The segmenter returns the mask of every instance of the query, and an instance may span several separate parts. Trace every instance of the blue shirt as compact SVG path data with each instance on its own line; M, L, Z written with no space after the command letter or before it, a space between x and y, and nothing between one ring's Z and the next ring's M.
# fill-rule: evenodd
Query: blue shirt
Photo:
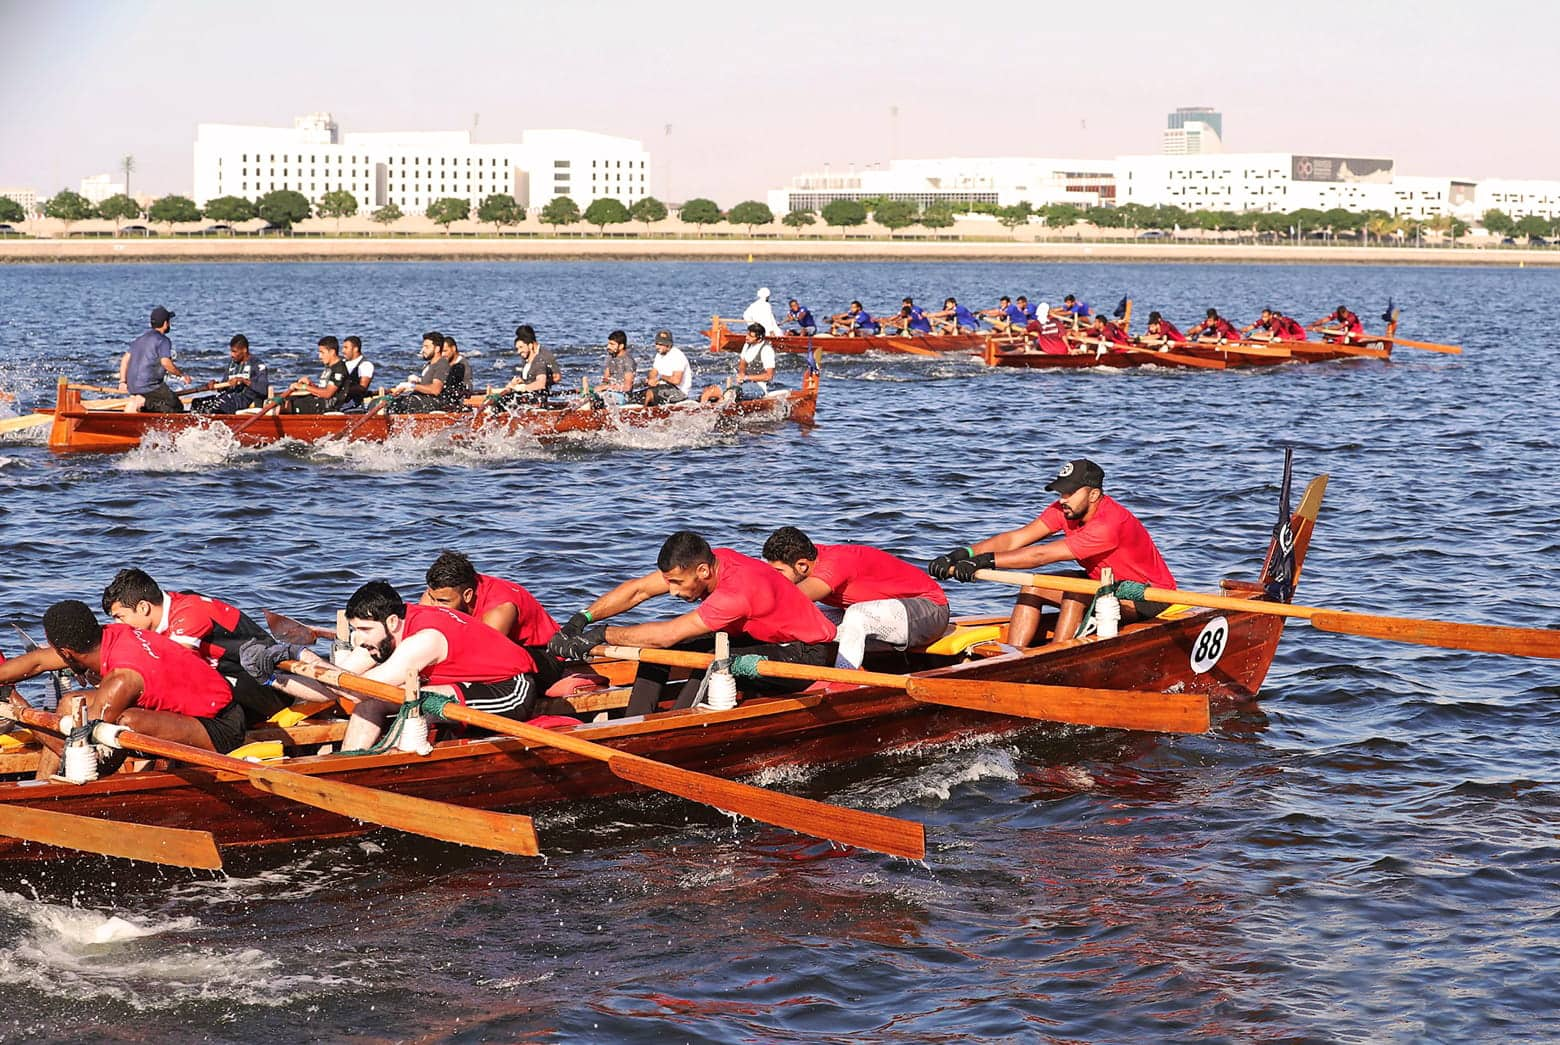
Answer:
M1024 311L1015 304L1010 304L1005 308L1004 313L1009 320L1017 324L1022 325L1026 323L1028 318Z
M816 329L816 324L810 310L802 306L801 308L787 316L787 322L793 322L803 328L811 328Z
M855 327L873 334L879 333L880 327L873 319L871 315L864 310L855 315Z
M269 395L269 381L268 368L251 353L244 363L229 362L226 374L227 379L241 378L247 381L249 390L258 401L266 399Z
M1025 316L1029 320L1037 320L1037 304L1030 302L1022 310Z
M908 329L926 333L931 333L931 324L920 307L912 305L909 314Z
M128 391L133 394L142 394L164 386L164 369L160 360L173 357L173 347L170 339L159 330L149 329L131 342L128 350L130 357L126 378Z
M1077 301L1072 305L1066 307L1064 311L1068 314L1080 317L1087 317L1091 314L1089 304L1085 301Z
M968 327L972 329L978 329L980 325L979 321L964 305L958 305L955 309L955 313L954 317L956 324L960 327Z

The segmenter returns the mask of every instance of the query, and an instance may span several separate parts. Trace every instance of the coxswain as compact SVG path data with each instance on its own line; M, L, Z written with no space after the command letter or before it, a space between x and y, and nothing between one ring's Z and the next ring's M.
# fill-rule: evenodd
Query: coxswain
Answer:
M375 369L374 364L363 355L361 337L357 335L350 335L342 339L342 359L347 369L349 377L346 390L347 405L351 407L362 408L371 391Z
M1273 318L1272 329L1276 340L1295 342L1304 342L1309 339L1306 330L1297 320L1277 310L1272 310Z
M1163 351L1168 351L1168 346L1187 342L1187 337L1158 311L1151 311L1144 335L1140 336L1140 343L1147 347L1158 348Z
M763 545L762 557L814 602L822 603L822 613L836 624L838 648L834 665L850 669L861 669L869 640L901 650L934 642L945 634L949 620L948 599L940 586L916 566L879 549L859 544L815 545L804 532L790 525L775 529Z
M938 579L974 580L977 570L997 568L1025 570L1066 561L1078 561L1085 576L1097 580L1108 566L1116 579L1164 589L1175 589L1174 579L1144 525L1129 511L1103 492L1104 471L1091 460L1079 459L1066 464L1045 489L1056 492L1059 499L1028 524L934 558L927 571ZM1060 610L1051 645L1071 639L1078 630L1090 598L1039 587L1027 587L1021 590L1010 620L1008 642L1016 647L1028 647L1038 634L1043 604L1059 605ZM1122 598L1122 620L1150 619L1170 608L1166 604ZM1059 534L1061 539L1044 543L1046 538Z
M608 334L606 349L608 355L603 368L601 381L594 387L595 394L603 402L610 405L624 405L634 386L636 375L637 365L634 357L628 348L627 334L621 330L615 330Z
M229 344L230 361L224 377L218 386L225 386L225 390L205 401L192 405L191 409L202 413L231 414L262 405L269 395L269 375L267 366L254 355L246 336L242 333L231 336Z
M705 387L700 397L700 402L715 402L724 398L729 391L734 392L737 400L762 398L768 394L768 382L774 380L776 360L774 348L764 333L761 325L753 322L744 333L744 343L739 352L736 375L728 389L717 384Z
M691 365L685 353L674 346L671 331L663 329L657 332L654 339L656 354L652 360L643 401L645 406L666 406L686 401L692 390L693 374Z
M980 328L980 319L966 307L959 304L955 298L950 297L945 300L943 309L929 314L928 318L935 322L934 331L939 334L976 333Z
M1319 331L1327 341L1349 341L1356 340L1364 333L1362 324L1358 316L1341 303L1333 312L1311 324L1308 329L1314 331Z
M528 405L545 404L553 387L561 382L562 374L556 357L550 350L541 347L532 325L522 324L516 328L514 344L523 364L515 376L495 394L492 404L497 409L509 409Z
M341 360L339 343L336 337L327 335L319 339L317 346L319 359L323 368L316 383L301 377L288 389L285 412L297 414L322 414L339 410L346 401L350 376L345 363Z
M1047 354L1065 355L1069 353L1070 349L1062 323L1049 308L1047 303L1040 303L1037 307L1036 318L1029 321L1025 328L1026 335L1033 343L1034 349Z
M118 382L120 391L126 392L133 398L129 408L131 412L160 413L183 413L183 403L165 384L165 375L170 375L188 384L190 380L175 361L173 348L169 333L174 313L159 305L150 312L150 328L132 341L120 362Z
M811 337L816 333L817 325L811 311L801 305L797 299L792 298L788 302L788 311L784 321L788 326L793 325L797 328L789 332Z
M1220 316L1215 308L1207 308L1205 319L1189 328L1187 332L1188 338L1206 342L1213 341L1239 341L1242 333L1227 320Z
M770 299L770 290L766 286L757 289L756 299L744 310L742 320L745 325L756 322L761 324L768 335L775 335L781 332L779 325L776 321Z
M419 375L414 375L391 389L392 398L386 410L392 414L432 413L444 409L441 397L449 377L449 365L443 356L444 335L437 331L428 331L423 336L419 354L426 364Z
M847 311L831 317L830 334L835 335L877 335L880 331L880 326L869 313L865 311L860 301L852 300Z
M267 645L275 641L260 625L237 608L221 600L192 592L164 591L150 575L137 568L121 569L105 588L100 599L104 613L118 623L164 636L209 661L230 685L234 699L243 707L247 726L256 726L291 704L288 696L268 685L268 675L258 678L248 673L241 656L244 644L257 641Z
M703 537L690 531L677 531L661 547L655 572L623 582L569 619L548 647L559 660L580 660L601 643L650 648L712 651L716 631L731 635L731 656L751 655L793 663L823 666L833 663L835 627L804 594L768 565L728 548L712 548ZM667 594L699 605L675 618L626 626L610 626L601 622L629 610L648 599ZM626 714L639 716L656 710L670 675L666 666L640 662ZM806 681L755 677L738 681L746 692L791 693L806 688ZM693 671L675 701L678 708L691 707L698 697L705 671Z
M78 725L99 721L119 724L133 731L209 751L228 752L244 744L245 716L225 680L207 660L163 635L118 623L101 626L88 605L74 599L53 604L44 614L43 627L48 644L0 664L0 685L24 680L48 671L71 670L96 683L93 688L70 695L60 705L59 714L72 716ZM38 730L34 734L46 750L38 767L38 779L47 779L58 770L64 745L62 739ZM14 692L9 699L14 707L27 707L25 701ZM101 773L117 768L117 760L100 768Z
M421 690L455 698L464 706L518 720L529 718L539 692L536 664L528 651L472 616L441 606L406 603L389 583L377 579L361 586L349 599L345 610L353 647L341 667L376 681L402 686L415 674ZM372 747L398 710L397 705L372 697L360 700L350 719L342 744L344 750ZM297 658L315 664L325 663L318 655L304 648Z

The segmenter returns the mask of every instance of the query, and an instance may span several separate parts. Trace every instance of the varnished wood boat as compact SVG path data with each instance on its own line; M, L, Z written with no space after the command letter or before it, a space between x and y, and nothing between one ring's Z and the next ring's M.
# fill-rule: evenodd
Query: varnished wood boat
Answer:
M816 371L808 372L800 390L772 392L764 398L708 404L690 402L666 407L578 408L529 408L511 412L486 410L427 414L254 414L149 414L94 410L84 407L80 392L61 379L47 445L54 451L124 451L136 448L149 433L177 433L200 428L228 428L239 445L258 446L289 440L310 443L333 439L378 443L403 434L469 439L526 432L545 443L593 433L650 428L689 416L714 415L716 425L740 426L790 420L810 425L815 419L819 381Z
M1192 341L1161 347L1103 348L1081 335L1067 334L1070 352L1052 354L998 339L987 339L979 356L989 366L1052 369L1104 367L1121 369L1153 365L1167 368L1222 369L1272 366L1287 363L1328 362L1359 358L1390 359L1396 320L1388 324L1385 334L1375 337L1367 334L1348 343L1272 341L1231 343Z
M899 688L857 686L796 696L748 699L732 710L676 710L565 727L569 733L619 750L720 776L747 775L770 767L848 762L901 749L963 738L1056 727L982 711L917 702ZM1272 664L1284 618L1251 611L1182 609L1165 618L1125 625L1115 638L1072 640L1057 647L1011 650L998 645L1006 629L1001 619L964 621L963 627L985 641L958 650L934 647L911 654L917 676L1205 694L1216 705L1254 698ZM53 782L0 783L0 803L156 826L210 831L220 847L254 847L354 835L370 829L358 821L278 797L229 772L182 767L116 775L82 785ZM298 755L278 764L298 773L476 808L530 810L545 804L601 798L635 788L598 761L512 739L450 739L437 742L431 754ZM1313 481L1292 518L1294 579L1306 554L1326 477ZM1225 583L1226 592L1242 600L1259 596L1284 561L1274 539L1260 581ZM63 855L58 849L0 836L0 861L37 860ZM600 692L571 698L577 705L595 709L613 703Z
M983 348L990 334L983 332L949 335L925 335L895 336L881 335L839 336L822 333L811 335L781 335L770 337L769 342L776 351L809 354L816 352L855 355L871 352L926 356L979 353ZM709 338L711 351L740 352L745 336L745 325L737 320L713 316L710 328L704 332Z

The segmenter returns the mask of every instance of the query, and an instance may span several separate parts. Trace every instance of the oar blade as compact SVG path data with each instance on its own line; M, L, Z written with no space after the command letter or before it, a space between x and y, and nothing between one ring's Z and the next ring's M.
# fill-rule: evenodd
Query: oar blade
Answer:
M1211 722L1208 697L1198 694L1178 694L1015 683L973 679L922 678L911 675L906 693L921 702L947 705L1005 715L1077 725L1148 732L1181 733L1201 733L1207 731Z
M1311 625L1323 631L1371 637L1412 644L1516 656L1560 659L1560 630L1474 624L1425 619L1391 617L1336 611L1318 610L1310 616Z
M35 413L0 420L0 434L4 434L29 429L51 423L54 419L53 414Z
M618 755L609 760L609 768L622 779L806 835L913 860L925 858L925 833L922 824L771 791L638 757Z
M48 846L186 868L217 870L222 869L222 861L212 833L204 831L159 827L44 810L7 803L0 806L0 834Z
M329 637L330 632L307 625L274 611L266 610L264 614L268 631L280 641L296 645L312 645L322 637Z
M250 777L256 788L358 820L473 847L526 856L539 856L539 843L530 816L497 813L373 789L338 781L320 779L301 773L257 767Z

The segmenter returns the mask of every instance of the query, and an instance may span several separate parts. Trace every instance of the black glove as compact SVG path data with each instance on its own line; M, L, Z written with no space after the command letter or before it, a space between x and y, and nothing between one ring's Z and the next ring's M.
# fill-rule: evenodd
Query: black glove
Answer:
M590 655L595 646L605 644L607 625L601 624L586 628L582 633L575 635L565 635L561 630L549 643L547 651L559 660L568 661L583 661Z
M257 681L264 682L272 677L281 661L297 659L306 647L294 644L269 642L258 638L245 641L238 649L238 659L245 673Z
M561 628L560 632L572 637L582 633L592 620L588 613L581 611L573 614Z
M954 564L958 562L971 559L973 554L968 547L959 547L947 553L934 558L928 566L928 573L933 577L939 580L947 580L952 576Z
M975 573L979 570L995 568L995 558L994 553L987 552L974 557L956 562L953 566L952 571L953 578L961 582L969 582L975 580Z

